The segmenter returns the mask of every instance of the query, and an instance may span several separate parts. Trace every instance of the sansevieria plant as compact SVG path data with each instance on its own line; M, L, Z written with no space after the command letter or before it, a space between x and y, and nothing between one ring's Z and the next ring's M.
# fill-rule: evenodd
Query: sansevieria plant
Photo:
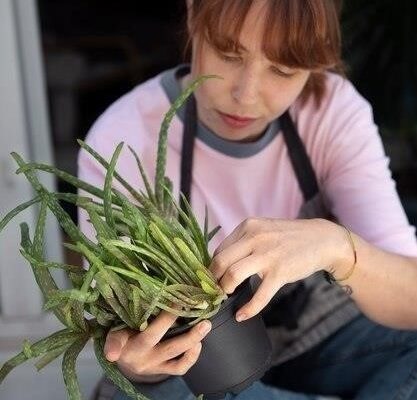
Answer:
M30 359L37 359L35 366L39 370L62 354L62 370L69 400L82 399L76 373L76 359L88 341L93 339L96 357L104 372L120 389L133 399L146 399L120 372L115 364L105 358L103 348L108 331L126 328L143 331L151 320L163 309L180 317L183 324L193 325L216 314L226 296L207 267L211 261L207 245L220 227L208 232L207 207L203 230L199 225L188 202L182 194L185 210L179 206L172 193L172 182L165 176L167 136L170 123L177 110L201 83L215 76L202 76L195 80L174 103L165 116L160 129L155 180L153 189L137 154L129 147L136 160L146 190L135 189L116 172L116 164L124 143L117 145L111 160L107 161L86 143L79 141L80 146L105 168L106 174L103 187L96 187L52 166L24 161L17 153L11 153L18 166L17 174L23 173L36 192L36 197L20 205L6 215L0 222L0 232L17 214L34 204L40 204L35 232L31 237L27 223L20 224L21 238L21 253L29 263L45 301L44 309L52 311L65 327L61 330L34 343L24 340L21 352L3 364L0 370L0 384L12 369ZM88 261L88 268L44 260L45 222L48 210L52 212L72 242L63 245L80 254ZM96 232L96 241L90 240L77 226L61 206L60 201L73 203L85 210ZM50 192L37 180L36 171L48 172L82 190L86 195ZM59 289L50 272L50 267L63 269L72 285L72 289ZM126 189L126 195L112 186L114 178Z

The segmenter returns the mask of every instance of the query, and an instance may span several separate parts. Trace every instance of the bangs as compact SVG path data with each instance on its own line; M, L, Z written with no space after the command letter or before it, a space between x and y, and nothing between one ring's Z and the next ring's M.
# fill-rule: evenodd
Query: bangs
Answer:
M337 67L340 62L341 43L337 10L334 4L329 6L325 4L334 2L330 0L266 0L265 5L265 25L262 43L262 48L265 55L272 62L290 67L315 70ZM191 21L191 37L195 34L201 36L213 47L223 52L239 52L239 39L244 22L251 7L255 0L193 0L193 17Z

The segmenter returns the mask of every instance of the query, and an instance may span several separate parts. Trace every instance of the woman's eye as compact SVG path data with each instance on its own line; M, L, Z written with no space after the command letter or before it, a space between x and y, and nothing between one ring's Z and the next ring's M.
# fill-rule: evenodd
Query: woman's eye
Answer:
M228 55L224 54L220 54L221 59L226 62L232 63L236 63L241 61L241 57L237 56Z
M271 69L273 73L282 77L289 78L295 75L295 71L284 71L281 69L275 66L272 66Z

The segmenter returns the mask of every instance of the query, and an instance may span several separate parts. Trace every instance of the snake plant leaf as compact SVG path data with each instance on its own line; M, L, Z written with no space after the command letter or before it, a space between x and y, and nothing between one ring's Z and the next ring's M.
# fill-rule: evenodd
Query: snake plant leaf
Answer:
M150 232L152 236L168 253L174 261L178 263L185 273L186 273L193 283L197 284L198 281L194 272L187 264L183 259L180 254L175 247L168 238L159 228L154 222L150 222L149 226Z
M148 326L148 319L155 310L161 297L164 293L167 282L166 279L163 284L163 288L162 286L159 291L153 298L150 305L149 306L142 317L141 318L139 322L139 329L140 331L144 331Z
M208 208L206 204L205 206L205 210L204 225L203 232L204 236L204 240L207 247L208 241Z
M86 143L78 138L77 140L78 144L103 166L107 170L109 167L109 163L97 152ZM115 179L119 181L126 190L137 200L141 203L142 195L135 190L130 184L115 171L114 174Z
M101 236L105 238L114 239L118 238L111 226L108 225L108 221L103 220L94 209L94 208L87 204L85 204L85 208L89 216L90 221L96 231L96 234Z
M150 200L156 205L156 198L151 186L141 161L138 155L134 149L129 145L128 147L135 159L141 176L146 189L147 194Z
M50 295L48 300L44 306L44 310L48 310L66 302L68 300L75 300L81 303L90 303L94 302L98 299L99 293L96 291L84 292L80 290L74 289L69 289L67 290L58 290Z
M171 203L171 198L167 192L172 193L173 185L172 181L166 176L164 177L163 196L163 210L162 210L166 217L169 218L171 213L173 209L173 205Z
M25 170L24 174L38 194L42 196L47 201L49 209L54 213L61 226L64 230L74 242L81 241L91 248L95 249L95 244L90 240L80 231L66 211L61 207L58 200L40 184L40 183L32 170ZM13 152L12 156L20 168L25 165L24 160L18 154Z
M146 227L147 223L145 217L138 207L137 207L130 202L129 199L116 189L113 190L115 194L122 205L122 211L125 217L129 219L130 221L134 223L133 234L133 239L144 240L146 235Z
M68 183L76 188L81 189L99 198L103 198L104 194L103 190L92 185L72 175L53 166L48 165L39 163L27 162L29 163L25 163L17 169L16 174L31 172L37 170L53 174L64 181ZM66 196L66 199L70 199L70 196Z
M217 295L218 293L219 292L211 287L206 281L202 280L200 280L200 284L204 291L209 294L213 295Z
M21 212L23 211L34 204L38 203L42 200L41 196L36 196L36 197L26 202L21 204L15 208L5 215L5 216L0 222L0 233L8 223L16 216Z
M183 224L185 224L185 228L189 230L197 248L204 265L209 265L211 260L211 259L208 253L207 247L205 243L204 236L193 213L189 204L184 195L180 192L180 197L181 197L186 208L186 213L176 202L172 197L172 203L175 207L178 213L181 218Z
M150 260L149 266L148 268L155 272L158 276L165 276L173 283L182 282L184 278L183 273L175 269L171 264L172 264L171 260L162 253L147 244L142 242L138 242L139 246L121 241L111 241L110 243L117 247L129 249L138 254L140 259L146 261ZM185 279L189 279L187 275L185 275Z
M124 143L120 142L116 148L113 154L108 168L106 173L104 187L104 199L103 197L104 210L107 224L112 228L114 228L115 224L112 212L112 195L113 197L112 188L112 183L116 165L119 156L123 147Z
M38 372L41 370L60 356L66 351L71 344L66 344L62 346L50 351L41 357L35 364L35 366Z
M120 303L127 312L129 312L129 299L128 295L130 292L130 288L128 284L115 273L107 268L106 270L102 272L104 278L107 282L115 294Z
M203 257L204 265L209 265L210 261L210 256L209 256L205 240L204 239L204 235L195 216L189 203L184 195L180 192L180 196L186 208L186 213L189 219L191 225L190 227L197 245Z
M85 271L81 266L55 262L40 261L31 256L31 255L24 250L20 248L20 252L25 259L30 263L37 268L43 268L62 269L68 272L71 272L75 274L83 274L86 272Z
M114 294L113 290L108 283L107 271L101 270L95 275L96 285L97 289L106 301L112 308L114 312L118 315L121 320L127 324L130 328L134 329L134 323L128 312L124 308Z
M166 164L167 142L168 131L170 124L178 109L181 108L186 101L192 94L198 86L208 79L213 78L221 78L215 75L206 75L199 77L193 81L191 83L174 102L166 114L161 125L159 135L157 155L157 162L155 180L155 192L158 205L160 210L162 210L163 204L163 188Z
M79 289L81 288L85 278L85 274L86 272L84 269L84 273L82 275L78 273L67 272L68 279L69 279L71 283L74 288Z
M66 387L69 400L82 400L82 397L77 377L76 370L76 360L79 354L85 346L89 338L90 337L82 337L77 340L65 351L62 362L62 370L64 381Z
M36 259L36 255L43 254L42 243L42 238L44 230L46 215L46 202L42 201L39 213L33 245L31 243L29 233L29 228L27 223L20 223L21 241L21 245L24 251L29 254L33 251ZM31 268L36 281L45 301L48 301L50 295L58 289L57 285L49 271L50 270L37 268L34 264L30 263ZM57 309L53 311L55 315L65 326L68 322L68 319L63 310Z
M211 240L217 233L221 228L221 226L218 226L214 228L208 235L208 242L212 241Z
M86 308L87 312L94 316L99 324L102 326L110 326L112 322L116 319L116 316L104 310L95 303L90 303L85 306L87 307Z
M14 368L28 360L27 354L30 352L31 356L30 358L35 358L59 347L73 343L79 336L79 332L75 332L70 329L64 329L54 333L49 336L38 341L31 345L29 351L26 347L26 353L23 351L18 354L4 363L0 370L0 385L5 378Z

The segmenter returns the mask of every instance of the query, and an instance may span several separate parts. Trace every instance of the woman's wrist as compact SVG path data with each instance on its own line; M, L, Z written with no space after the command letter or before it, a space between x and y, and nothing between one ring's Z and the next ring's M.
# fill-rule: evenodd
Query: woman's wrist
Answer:
M328 249L329 255L329 261L326 266L325 270L337 281L349 276L356 261L354 244L351 242L350 237L353 239L350 232L343 226L333 222L328 221L330 225L329 230L330 234L332 237L330 248Z

